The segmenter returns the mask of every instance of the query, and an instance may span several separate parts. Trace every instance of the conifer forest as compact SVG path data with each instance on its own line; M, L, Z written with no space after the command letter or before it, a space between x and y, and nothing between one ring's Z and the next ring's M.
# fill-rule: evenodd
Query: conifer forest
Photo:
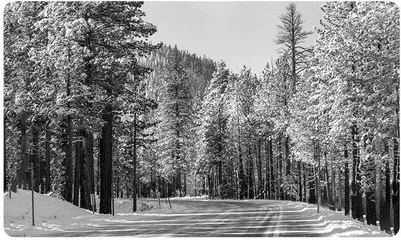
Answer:
M355 219L379 226L384 231L397 233L399 229L400 156L399 152L400 10L393 2L327 2L321 6L322 18L315 28L317 39L311 47L304 44L313 32L305 30L303 17L297 10L297 3L289 3L282 11L278 33L265 41L275 41L280 57L271 62L271 56L266 56L264 72L258 76L246 64L238 74L229 69L224 61L194 54L175 45L152 43L149 39L157 30L157 26L144 20L143 2L95 1L40 2L15 1L7 4L4 9L3 136L4 190L30 189L43 194L49 193L81 208L92 210L91 195L99 196L100 202L94 209L102 214L111 214L114 198L133 198L133 212L137 211L137 198L169 198L191 196L206 196L210 199L264 199L301 201L327 207Z

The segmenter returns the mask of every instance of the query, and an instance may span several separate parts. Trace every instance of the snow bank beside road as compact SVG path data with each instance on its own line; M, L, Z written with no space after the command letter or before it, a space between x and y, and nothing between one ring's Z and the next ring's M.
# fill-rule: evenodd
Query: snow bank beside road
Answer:
M32 226L32 195L31 191L18 189L17 193L12 192L11 199L6 194L4 197L4 226L3 226L6 233L11 236L30 236L35 235L35 232L52 231L56 230L59 231L67 226L77 222L76 216L84 217L84 216L92 216L92 213L86 210L77 207L70 203L48 196L34 192L34 214L35 226Z
M333 211L324 207L325 206L320 206L319 213L316 212L317 206L313 204L310 204L302 202L282 202L287 204L290 206L299 209L306 210L310 212L311 216L321 217L323 222L327 224L326 229L332 233L332 237L390 237L391 235L383 231L380 231L377 226L371 225L365 225L364 223L350 217L345 216L343 212L339 212Z

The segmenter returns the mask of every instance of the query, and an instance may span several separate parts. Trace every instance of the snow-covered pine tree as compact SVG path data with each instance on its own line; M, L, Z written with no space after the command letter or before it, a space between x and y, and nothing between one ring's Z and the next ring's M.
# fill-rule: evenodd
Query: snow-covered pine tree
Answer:
M331 136L346 143L353 143L354 170L353 179L353 193L359 197L353 201L353 205L360 202L360 175L366 173L360 172L358 162L358 152L365 151L360 147L365 145L353 139L362 139L367 135L373 135L372 153L368 159L377 163L380 169L384 158L388 162L388 151L384 151L383 147L388 145L389 140L398 138L399 127L398 122L398 108L399 70L399 15L397 6L391 3L368 2L364 3L344 2L333 2L325 4L322 8L324 15L324 21L321 21L321 29L317 29L319 36L314 52L318 67L316 73L319 79L326 79L328 85L333 91L334 101L330 111L330 116L332 124L330 132ZM385 204L381 212L385 211L380 222L383 228L389 231L390 204ZM353 206L354 212L353 217L361 218L361 207ZM390 191L385 191L386 202L390 202ZM390 187L390 182L386 179L386 189ZM387 165L384 170L389 171ZM393 206L397 207L397 201Z
M161 172L166 179L173 177L173 188L179 196L182 194L182 172L187 166L187 159L185 159L185 144L187 143L189 128L193 113L192 106L192 98L189 89L189 77L183 66L182 57L176 45L169 53L163 77L164 83L160 106L160 123L158 131L158 142L160 147L159 152L159 163L161 167Z
M303 30L303 26L304 22L301 15L297 10L295 3L290 3L286 8L286 12L281 15L280 18L281 24L277 25L278 31L275 41L280 47L280 52L282 56L282 65L286 66L286 70L282 72L283 76L282 77L283 83L286 89L286 94L284 104L287 109L287 102L288 103L296 91L296 86L299 81L299 74L307 68L308 64L308 58L312 49L303 46L303 44L306 39L312 32ZM294 184L296 180L292 178L292 169L290 143L292 138L288 134L284 134L284 148L285 174L289 185ZM290 115L283 116L285 122L289 122ZM286 109L284 112L288 112Z
M218 193L209 193L209 196L214 197L216 196L221 197L226 194L221 192L223 181L223 165L225 165L226 157L227 133L226 94L226 90L229 79L229 71L226 67L226 65L223 61L217 64L217 69L206 91L206 95L203 101L200 115L201 119L200 118L201 125L199 129L200 140L199 145L200 152L198 158L204 163L199 163L207 170L209 177L214 179L213 172L214 165L217 176Z

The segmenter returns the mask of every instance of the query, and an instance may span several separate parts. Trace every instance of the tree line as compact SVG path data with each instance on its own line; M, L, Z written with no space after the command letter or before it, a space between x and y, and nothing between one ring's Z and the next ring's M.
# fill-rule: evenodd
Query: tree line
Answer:
M312 33L303 29L303 20L294 3L289 4L281 16L275 41L280 53L278 59L266 65L260 77L244 66L240 73L231 72L223 61L217 62L162 44L152 44L145 40L157 31L155 26L143 20L142 2L16 2L7 4L5 11L4 52L5 60L4 83L4 149L5 187L29 188L29 163L34 162L35 191L52 192L65 200L85 208L89 207L89 194L97 192L100 198L99 213L111 213L112 197L133 197L136 212L136 197L205 196L222 199L275 199L301 201L323 205L370 224L378 225L384 230L397 233L399 229L399 8L392 2L328 2L321 7L323 17L316 28L317 40L313 46L305 46L304 42Z

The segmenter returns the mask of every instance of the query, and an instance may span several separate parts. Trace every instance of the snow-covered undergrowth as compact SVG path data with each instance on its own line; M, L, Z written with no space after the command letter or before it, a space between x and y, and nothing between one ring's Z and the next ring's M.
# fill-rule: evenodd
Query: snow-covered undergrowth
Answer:
M92 213L86 210L77 207L70 203L48 196L36 193L34 193L34 222L35 226L32 226L32 195L31 191L18 189L17 193L11 193L11 200L8 195L4 196L4 231L11 236L32 236L44 231L59 231L72 224L76 223L79 219L75 218L78 216L83 219L92 215Z
M3 226L6 233L11 236L40 236L51 231L63 231L70 229L94 225L102 221L109 221L114 219L112 215L93 213L90 211L77 207L71 203L61 200L51 196L34 193L34 219L35 226L32 226L32 192L26 190L18 189L17 193L11 193L11 200L6 193L3 198L4 204L3 218L4 224ZM114 209L116 217L127 215L146 215L156 213L166 213L187 211L192 207L182 204L178 205L172 202L172 210L164 198L160 202L160 209L158 200L152 199L142 199L138 200L138 212L132 213L132 199L114 199ZM141 212L139 208L144 203L152 208ZM97 206L99 206L99 199L97 199Z
M332 234L332 237L390 237L391 235L379 230L377 226L371 225L366 225L362 222L347 216L344 216L344 212L333 211L325 207L321 206L318 213L316 212L317 206L315 205L302 202L285 202L289 205L296 208L309 211L313 216L319 215L326 226L326 230Z

